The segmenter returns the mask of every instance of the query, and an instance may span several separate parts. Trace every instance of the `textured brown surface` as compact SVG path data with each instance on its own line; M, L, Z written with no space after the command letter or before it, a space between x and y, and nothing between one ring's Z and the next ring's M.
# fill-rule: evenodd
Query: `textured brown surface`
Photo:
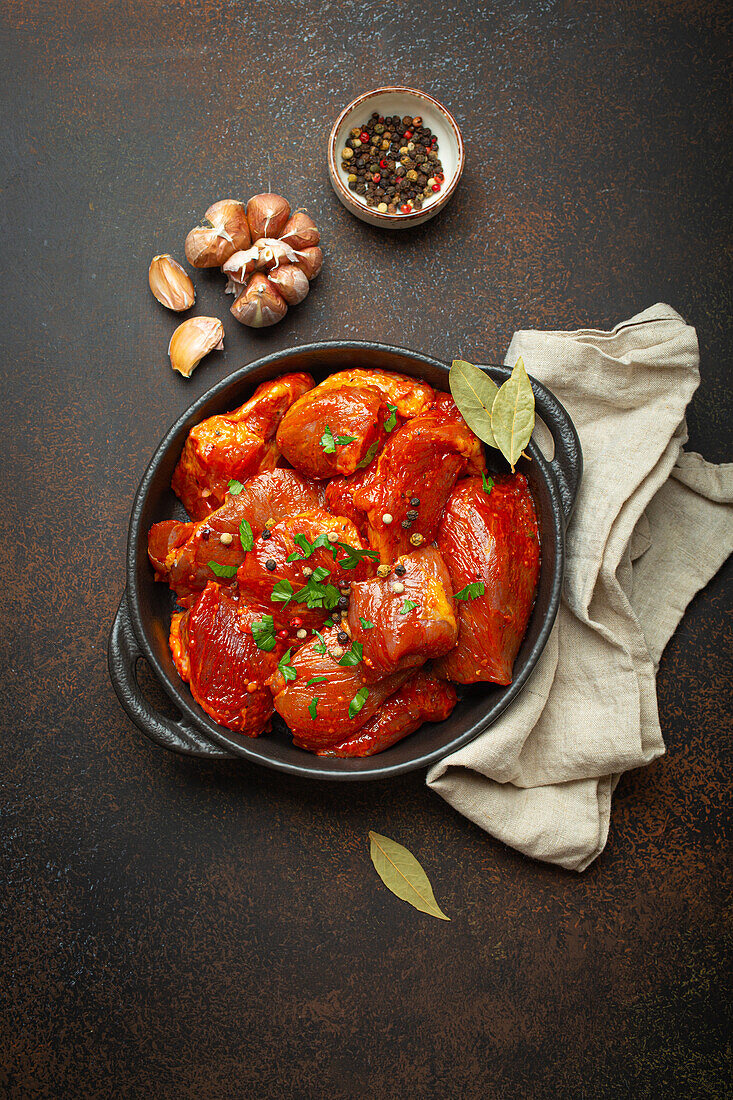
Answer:
M730 784L730 568L696 599L661 663L658 695L669 755L619 783L608 850L582 878L530 862L483 835L424 788L422 775L343 791L240 766L187 763L152 748L123 715L106 678L105 641L122 586L126 521L135 488L156 442L174 417L211 384L263 352L312 339L370 336L444 357L500 359L515 327L607 326L662 298L699 327L703 381L689 413L691 445L715 461L727 457L731 416L727 183L730 177L726 6L723 2L569 3L329 3L309 14L301 3L9 0L3 7L2 250L4 315L2 451L6 481L3 606L2 945L0 1093L9 1097L301 1098L720 1097L730 1094L725 1018L731 956L726 855ZM204 362L189 383L171 375L164 352L176 319L155 304L145 285L148 259L159 250L182 255L183 235L213 199L261 191L268 183L313 214L323 232L328 262L309 299L273 330L253 334L226 316L227 351ZM468 164L459 192L444 215L408 236L386 236L351 219L329 189L323 152L330 120L358 92L391 80L423 86L445 102L463 125ZM386 893L367 860L369 827L405 842L422 859L452 923L433 922ZM198 277L200 313L224 312L219 275Z

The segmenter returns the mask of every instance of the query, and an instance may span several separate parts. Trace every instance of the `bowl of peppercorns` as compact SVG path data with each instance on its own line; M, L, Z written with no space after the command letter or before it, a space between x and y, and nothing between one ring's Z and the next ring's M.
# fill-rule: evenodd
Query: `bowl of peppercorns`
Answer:
M383 87L359 96L341 112L330 133L328 149L329 176L336 195L348 210L363 221L384 228L408 228L429 220L447 204L458 184L464 166L464 145L458 125L448 110L427 93L404 87Z

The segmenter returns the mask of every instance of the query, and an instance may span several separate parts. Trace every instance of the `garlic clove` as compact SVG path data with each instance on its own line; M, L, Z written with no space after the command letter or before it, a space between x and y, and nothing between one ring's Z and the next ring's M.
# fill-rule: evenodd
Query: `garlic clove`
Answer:
M260 252L256 245L248 249L235 252L222 266L222 271L232 280L243 284L249 275L256 269Z
M320 240L320 234L313 220L303 211L296 211L291 217L285 226L280 236L281 241L288 244L295 249L301 249L318 245Z
M172 368L185 377L189 377L203 357L213 350L223 350L224 329L221 321L212 317L192 317L181 324L174 332L170 341L168 351Z
M251 242L245 205L237 200L228 199L218 201L209 207L204 218L205 224L196 227L189 232L185 244L186 257L193 266L200 268L220 266L237 251L247 249Z
M295 264L285 264L270 272L268 277L271 284L273 284L285 300L289 306L297 305L307 296L310 286L308 279L304 272Z
M296 263L298 258L295 252L290 246L275 238L259 238L255 243L253 247L257 249L259 254L257 264L258 270L269 271L285 263Z
M238 200L226 199L218 201L210 206L206 212L205 219L234 245L233 252L250 248L251 239L245 204Z
M252 240L255 241L260 238L278 238L288 221L290 214L290 205L283 197L270 193L261 193L250 199L247 205L247 216Z
M298 266L303 270L309 280L314 279L321 271L323 260L322 250L318 247L314 246L302 250L298 250L296 254Z
M154 257L150 264L148 277L150 289L157 300L166 307L177 312L185 311L193 305L195 300L195 292L193 284L189 276L182 266L168 254L162 254Z
M251 327L265 327L275 324L285 316L288 308L287 303L280 293L264 275L257 273L252 276L243 293L236 299L231 308L231 312L238 321Z
M184 247L187 260L193 266L197 268L208 268L220 266L236 251L233 242L226 237L221 235L221 231L210 227L199 226L191 230L186 238Z

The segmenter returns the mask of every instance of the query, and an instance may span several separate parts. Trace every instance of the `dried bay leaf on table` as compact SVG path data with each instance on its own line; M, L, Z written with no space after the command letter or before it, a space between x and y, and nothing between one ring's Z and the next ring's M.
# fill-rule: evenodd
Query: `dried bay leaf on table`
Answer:
M535 403L533 390L521 357L515 365L509 378L499 389L494 400L491 413L492 429L496 444L511 465L513 472L517 461L530 439L535 423Z
M492 410L499 388L485 372L472 364L461 360L454 360L449 373L449 384L451 393L462 416L473 432L484 442L493 447L497 447L492 426Z
M408 849L396 842L380 834L369 831L371 859L378 874L389 890L402 900L406 901L418 910L445 921L450 920L437 904L431 885L421 865Z

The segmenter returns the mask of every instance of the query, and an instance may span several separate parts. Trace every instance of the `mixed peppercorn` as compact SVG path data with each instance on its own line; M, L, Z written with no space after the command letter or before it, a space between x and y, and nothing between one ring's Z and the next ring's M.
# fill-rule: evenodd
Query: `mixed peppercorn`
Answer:
M375 111L363 126L352 129L341 154L341 167L347 175L348 187L365 200L366 205L386 214L405 214L421 209L427 199L441 190L444 182L443 166L440 160L437 137L424 125L421 117L382 116Z

